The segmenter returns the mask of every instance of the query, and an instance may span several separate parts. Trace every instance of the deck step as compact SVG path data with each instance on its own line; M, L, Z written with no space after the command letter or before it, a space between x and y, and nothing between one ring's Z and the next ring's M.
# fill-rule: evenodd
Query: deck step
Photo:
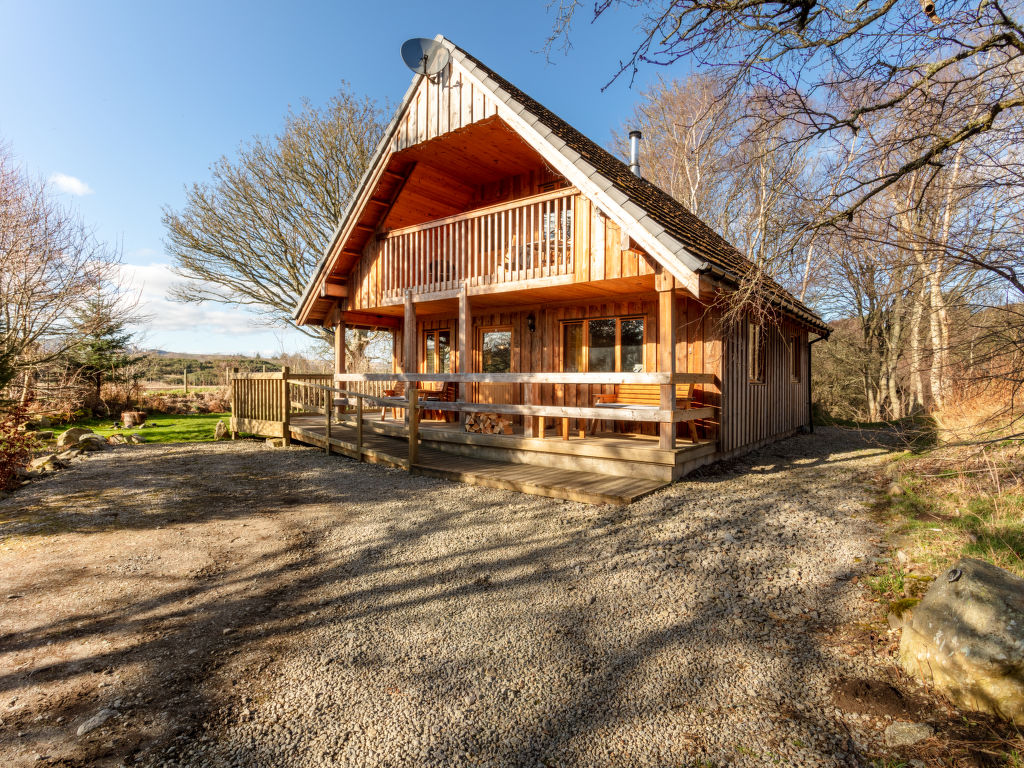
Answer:
M487 487L592 504L628 504L669 484L661 480L610 475L598 473L462 456L421 446L418 460L412 471L417 474ZM408 469L408 448L405 440L368 432L364 437L364 460ZM330 442L331 452L356 457L353 428L341 425L333 426ZM292 439L321 448L326 448L323 426L292 424L290 430Z
M413 469L415 473L469 484L585 503L625 505L668 485L665 481L615 476L586 472L455 456L445 452L421 449L419 460Z

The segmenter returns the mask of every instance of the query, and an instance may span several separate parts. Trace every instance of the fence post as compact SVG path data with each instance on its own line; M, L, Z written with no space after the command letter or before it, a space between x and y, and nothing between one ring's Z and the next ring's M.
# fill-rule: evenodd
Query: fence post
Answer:
M408 427L409 449L409 471L412 472L413 467L418 461L418 443L419 439L418 430L419 413L418 410L418 390L414 382L408 389Z
M289 381L290 367L285 365L282 369L282 383L281 390L283 395L282 400L283 409L282 422L282 428L284 443L287 446L291 444L290 425L290 402Z
M362 396L357 394L356 413L356 439L358 458L359 461L363 461L363 400Z
M237 423L238 425L237 414L237 391L236 376L239 371L239 367L233 367L230 381L231 417L230 421L231 433L231 439L234 440L238 437Z

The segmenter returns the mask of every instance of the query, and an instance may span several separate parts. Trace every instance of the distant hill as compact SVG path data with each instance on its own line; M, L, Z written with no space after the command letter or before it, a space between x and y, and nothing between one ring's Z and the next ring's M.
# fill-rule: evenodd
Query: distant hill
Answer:
M136 354L142 357L142 381L149 384L157 383L175 387L184 386L184 374L187 370L189 386L216 386L226 384L233 368L248 372L279 371L285 364L298 371L320 371L324 364L297 356L289 356L285 359L275 358L257 358L240 355L180 353L161 350L140 350Z

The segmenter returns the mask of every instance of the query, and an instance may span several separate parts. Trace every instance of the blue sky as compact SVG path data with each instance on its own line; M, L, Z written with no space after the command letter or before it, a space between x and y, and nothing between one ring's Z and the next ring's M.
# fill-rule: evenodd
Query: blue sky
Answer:
M5 43L0 49L0 138L32 173L51 179L104 240L121 242L127 264L126 277L140 286L152 320L145 330L145 346L184 352L251 352L301 351L307 343L302 335L266 329L241 310L219 305L179 305L163 298L170 280L160 218L162 206L180 207L185 185L208 178L210 164L251 136L278 132L288 108L307 98L322 105L346 79L356 92L397 103L412 78L398 54L406 38L444 34L602 144L628 116L644 83L659 73L644 71L631 91L626 80L600 91L638 38L630 12L606 13L595 25L581 18L569 55L555 54L551 64L540 51L553 23L545 0L447 2L102 2L92 3L0 0Z

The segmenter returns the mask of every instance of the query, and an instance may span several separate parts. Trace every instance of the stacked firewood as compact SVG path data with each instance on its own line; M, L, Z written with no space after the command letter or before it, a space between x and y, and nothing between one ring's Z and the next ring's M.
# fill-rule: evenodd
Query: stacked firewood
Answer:
M513 433L512 420L510 417L493 413L478 413L476 414L469 414L466 419L465 426L466 431L470 432L488 434L504 434L509 435Z

